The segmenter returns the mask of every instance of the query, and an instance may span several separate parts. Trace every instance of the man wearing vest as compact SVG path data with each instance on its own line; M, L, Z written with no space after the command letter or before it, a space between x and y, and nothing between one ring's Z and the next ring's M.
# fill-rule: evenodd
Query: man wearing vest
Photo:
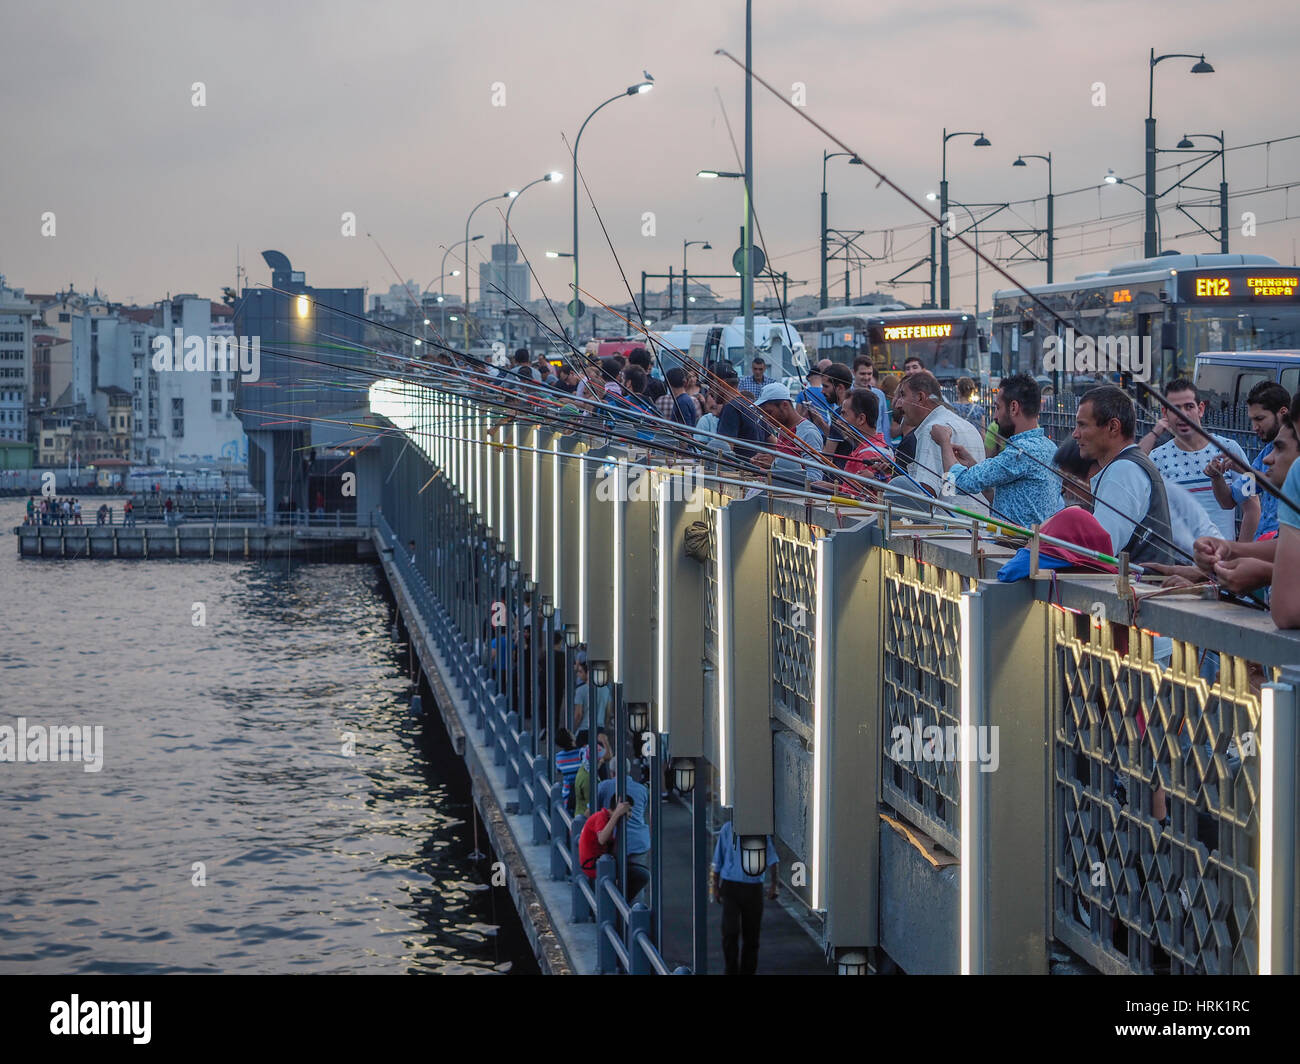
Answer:
M1168 502L1162 478L1150 459L1135 443L1136 410L1132 400L1117 386L1101 386L1087 391L1079 402L1073 436L1083 457L1100 463L1101 470L1091 481L1094 503L1094 516L1110 535L1113 555L1127 552L1132 563L1139 565L1151 563L1170 564L1176 560L1169 546L1171 535Z

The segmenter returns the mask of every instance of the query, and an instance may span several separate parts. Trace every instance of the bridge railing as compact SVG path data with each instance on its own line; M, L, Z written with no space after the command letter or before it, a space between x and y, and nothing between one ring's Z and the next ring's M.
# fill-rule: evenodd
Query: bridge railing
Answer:
M519 728L519 716L498 688L497 680L484 665L466 666L465 638L382 512L374 518L403 584L433 634L437 646L461 690L469 696L475 721L493 754L493 764L504 768L506 789L517 792L517 813L531 818L533 844L547 844L551 879L568 879L572 888L570 918L573 923L597 922L599 973L656 974L685 974L689 969L670 969L653 942L653 910L640 902L629 908L616 885L614 859L607 855L598 862L596 881L590 881L580 867L579 840L586 816L570 816L563 802L562 789L544 755L536 755L533 734Z
M732 812L736 834L775 836L791 893L806 904L829 950L882 947L908 971L1045 971L1062 948L1106 973L1294 971L1300 911L1291 867L1297 848L1296 685L1300 637L1276 630L1266 613L1225 602L1130 587L1122 577L1055 574L1004 584L995 575L1017 546L994 542L983 528L910 524L894 516L811 507L737 489L706 490L688 514L660 499L683 475L641 454L650 485L644 501L601 499L602 477L614 459L574 460L600 443L538 430L525 444L546 455L539 475L511 470L510 450L433 441L428 458L384 499L403 536L441 544L436 602L454 658L483 643L500 584L500 558L488 545L502 534L541 594L557 597L565 622L583 621L592 659L621 652L619 688L648 690L654 737L708 766L710 788ZM574 917L599 917L600 891L577 868L574 831L547 766L531 760L534 833L550 838L552 875L574 877ZM483 669L457 669L481 711L509 716L484 690ZM522 733L503 726L503 752L523 762ZM633 655L649 655L652 676L646 688ZM637 567L641 550L653 561L653 577ZM641 523L637 505L655 507L655 519ZM436 469L448 471L411 502ZM648 624L632 612L653 601ZM626 917L614 909L627 953Z

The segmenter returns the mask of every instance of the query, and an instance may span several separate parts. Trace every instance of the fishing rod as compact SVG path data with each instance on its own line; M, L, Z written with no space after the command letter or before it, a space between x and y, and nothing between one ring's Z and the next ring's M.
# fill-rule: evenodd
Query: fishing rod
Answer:
M873 165L864 154L855 151L809 115L805 108L797 106L747 65L722 47L714 52L730 60L750 77L844 151L859 159L864 167L878 178L876 187L885 184L933 223L945 227L945 221L937 216ZM1009 272L965 238L962 234L956 233L949 239L956 239L982 261L1045 312L1048 317L1065 329L1070 325L1052 308L1037 295L1021 284ZM1147 526L1146 531L1187 558L1192 556ZM1143 526L1146 522L1138 521L1136 525Z
M765 453L770 453L774 455L781 455L791 459L797 463L804 465L805 467L811 464L815 465L818 469L832 473L833 475L844 476L843 472L836 467L828 466L823 462L820 461L812 462L802 459L797 455L791 455L786 452L776 450L772 450L757 444L753 449L759 450ZM1145 528L1148 533L1167 545L1171 547L1179 554L1191 558L1189 554L1176 544L1162 536L1148 527L1146 522L1139 521L1134 524L1136 524ZM378 323L372 322L363 316L353 315L347 312L341 312L345 316L364 321L368 323L377 325L399 335L404 335L409 337L411 335L405 333L401 330L387 326L382 323ZM459 356L465 358L467 362L476 363L483 365L487 365L481 359L477 359L464 353L456 351L455 349L449 348L443 348L451 353ZM326 363L315 360L306 359L292 354L286 354L285 357L295 358L300 361L313 362L316 364L326 366L329 368L337 369L346 368L336 366L330 363ZM433 363L419 363L420 366L427 371L439 371L446 372L449 367L443 366L439 366ZM902 465L893 460L891 456L882 456L887 458L893 466L903 472L905 476L915 484L916 482L902 469ZM643 418L650 415L641 415L639 411L634 411L619 409L618 412L625 415L631 413L633 417L640 416ZM626 322L628 320L606 305L601 303L609 312L619 317ZM412 362L416 360L405 359L403 356L385 356L392 358L397 358L403 361ZM1096 502L1100 502L1119 513L1118 508L1112 507L1107 503L1102 500L1095 500ZM1040 462L1031 455L1027 456L1038 464L1048 468L1045 463ZM536 385L536 382L527 382L534 388L539 390L545 386ZM729 438L719 436L719 434L714 434L710 433L709 435L716 436L729 442ZM667 424L671 427L676 424L672 422L664 422L660 419L656 419L662 423ZM596 405L610 409L609 404L597 403ZM549 327L539 320L541 319L536 319L541 325L549 331ZM714 377L716 380L716 375L706 372L707 376ZM799 444L804 446L808 450L812 449L808 448L799 441ZM936 471L932 470L928 471L938 475ZM591 297L589 293L583 293L594 299L596 297ZM856 432L851 426L848 426L850 430ZM495 382L497 378L491 378L489 379ZM500 388L500 385L494 384L494 387ZM526 308L524 308L526 313L530 313ZM374 376L380 376L376 371ZM700 457L697 453L694 457L698 458ZM724 392L725 395L725 389L718 389ZM593 209L596 209L593 201ZM588 190L588 195L590 196L589 188ZM521 378L520 383L524 383ZM724 383L719 379L719 383ZM779 426L779 428L784 428L784 426ZM901 491L903 489L893 489ZM730 389L734 392L736 389ZM293 293L285 293L289 295ZM693 436L697 433L693 432ZM917 486L920 487L919 483ZM598 210L597 213L599 217Z

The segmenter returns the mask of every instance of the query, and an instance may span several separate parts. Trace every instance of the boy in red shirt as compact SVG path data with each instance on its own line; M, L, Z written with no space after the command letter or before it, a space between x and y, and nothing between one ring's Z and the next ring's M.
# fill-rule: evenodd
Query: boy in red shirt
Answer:
M611 807L599 810L585 821L579 840L579 853L582 869L589 879L594 880L596 876L596 863L601 856L611 851L618 821L628 814L632 808L631 802L621 801L616 796L611 797Z

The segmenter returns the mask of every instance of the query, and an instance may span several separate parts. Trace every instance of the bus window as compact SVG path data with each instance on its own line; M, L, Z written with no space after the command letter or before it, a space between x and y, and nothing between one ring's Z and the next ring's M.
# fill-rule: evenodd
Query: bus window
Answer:
M1244 404L1252 387L1261 382L1274 379L1272 373L1248 371L1242 371L1237 378L1236 404Z
M1230 365L1210 364L1202 364L1197 371L1195 381L1201 399L1207 403L1207 411L1221 411L1227 409L1234 401L1236 377L1239 368Z
M1279 379L1279 383L1286 389L1288 393L1293 395L1298 390L1300 390L1300 368L1290 368L1282 370Z

